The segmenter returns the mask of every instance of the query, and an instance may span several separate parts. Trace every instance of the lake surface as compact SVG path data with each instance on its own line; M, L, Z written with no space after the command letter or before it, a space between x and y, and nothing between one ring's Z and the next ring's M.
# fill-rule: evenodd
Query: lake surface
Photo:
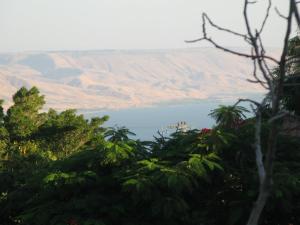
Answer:
M100 116L109 115L110 119L104 125L109 127L114 126L124 126L128 128L137 135L135 138L143 140L153 140L153 135L157 135L158 130L165 132L166 134L172 131L168 126L173 125L181 121L185 121L192 129L197 128L199 129L204 128L211 128L214 124L214 120L208 116L211 110L217 108L221 104L228 105L234 102L209 101L205 100L194 103L188 103L172 105L162 105L144 108L140 108L126 109L113 111L113 110L94 112L84 112L85 116L89 118L96 116Z

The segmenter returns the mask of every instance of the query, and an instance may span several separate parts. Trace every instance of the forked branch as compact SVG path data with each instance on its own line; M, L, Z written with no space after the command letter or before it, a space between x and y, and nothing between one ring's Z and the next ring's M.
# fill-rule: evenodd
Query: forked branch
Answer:
M202 37L198 39L185 42L192 43L202 41L207 41L218 49L241 57L250 58L253 62L253 79L246 79L250 82L259 84L269 91L263 100L259 102L249 99L240 99L235 105L244 102L249 102L254 106L253 110L256 118L255 133L255 141L254 146L256 158L256 162L259 180L259 194L253 206L247 225L258 225L261 215L271 191L273 175L273 169L277 144L276 141L279 133L278 120L287 115L286 112L281 111L280 106L283 94L284 81L286 76L287 66L288 43L290 38L292 27L292 20L295 19L299 29L300 25L300 18L297 6L299 1L293 0L289 0L289 11L287 16L282 15L275 6L275 10L279 16L286 20L286 29L284 35L283 46L279 60L267 55L263 44L261 36L267 23L272 7L272 1L268 0L268 5L261 25L259 29L255 29L251 26L248 14L249 9L249 5L253 5L257 1L244 0L243 16L247 33L242 34L220 26L216 24L204 13L202 15ZM252 50L250 54L230 49L219 44L212 38L207 35L207 23L212 27L220 31L228 33L237 37L242 38L249 44ZM261 141L262 115L268 102L271 110L269 122L270 126L269 135L267 141L267 148L263 151ZM268 62L272 62L278 69L278 74L275 76L273 71L269 67Z

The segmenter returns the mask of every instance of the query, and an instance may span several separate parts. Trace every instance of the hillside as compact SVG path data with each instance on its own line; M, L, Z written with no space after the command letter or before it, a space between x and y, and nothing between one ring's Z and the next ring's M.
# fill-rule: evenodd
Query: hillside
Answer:
M114 109L147 106L160 103L201 99L214 99L235 98L239 96L246 96L263 91L259 86L246 81L251 75L252 65L249 60L227 54L211 48L200 48L196 49L166 50L122 50L82 51L36 52L0 54L0 83L1 87L0 98L5 99L7 107L10 103L11 95L22 86L37 86L46 97L47 107L58 109L72 108L87 109Z

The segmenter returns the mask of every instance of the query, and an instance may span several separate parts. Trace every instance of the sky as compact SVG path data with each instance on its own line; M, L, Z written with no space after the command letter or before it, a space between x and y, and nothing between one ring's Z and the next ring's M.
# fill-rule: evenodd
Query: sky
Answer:
M242 32L246 32L242 15L243 0L238 0L0 0L0 52L6 52L66 50L120 49L169 49L208 46L207 43L188 44L183 41L201 37L201 13L206 12L215 23ZM282 35L284 29L285 21L277 16L273 8L263 38L267 47L280 47L282 43ZM236 38L210 29L209 34L218 42L226 46L244 46L244 42ZM252 23L255 27L262 21L268 0L259 0L255 6L251 6L250 18ZM283 14L287 12L287 0L273 0L274 5L278 7Z

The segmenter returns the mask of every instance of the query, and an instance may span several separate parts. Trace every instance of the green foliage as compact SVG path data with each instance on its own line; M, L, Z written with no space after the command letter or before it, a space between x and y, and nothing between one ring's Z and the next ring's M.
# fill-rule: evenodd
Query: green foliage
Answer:
M4 118L4 110L2 104L3 106L4 100L0 99L0 124L3 125L4 120L3 122Z
M300 100L299 102L300 96L300 65L299 61L300 55L300 39L298 35L297 35L289 41L288 46L287 68L286 74L287 74L286 78L284 82L283 95L283 101L282 101L285 108L291 111L293 111L298 115L300 115Z
M39 95L39 90L34 87L28 90L23 86L13 97L14 105L9 108L5 117L5 125L10 134L11 140L17 140L29 137L37 131L39 127L44 121L44 115L39 113L39 111L43 106L45 104L44 97Z
M210 114L209 115L216 120L217 125L223 128L234 128L238 127L238 126L242 120L246 118L245 113L250 111L245 108L241 106L236 105L232 106L228 106L220 105L219 108L212 110Z
M123 160L126 160L131 158L134 154L134 148L129 145L125 143L118 143L108 142L106 143L105 144L104 150L105 160L102 162L105 164L121 164Z
M109 141L114 142L126 142L130 141L129 135L134 136L135 136L135 134L125 127L112 127L107 129L104 135Z
M225 106L215 110L211 114L217 121L217 126L211 129L178 130L167 137L161 135L153 141L141 141L130 138L135 135L125 127L107 128L100 127L109 117L86 119L74 110L67 110L59 113L52 109L45 113L39 113L43 97L36 91L21 89L15 96L15 104L8 110L0 127L0 223L7 225L116 225L175 225L179 224L196 225L202 224L213 225L217 224L232 225L245 224L256 196L258 183L253 146L254 118L245 119L245 108ZM299 224L300 202L300 139L282 135L278 141L277 162L274 169L274 189L261 220L261 225L278 225ZM262 140L264 146L268 133L267 117L263 119ZM18 128L18 123L22 124L22 129Z
M9 134L5 127L0 125L0 155L2 152L3 154L5 150L9 141ZM0 157L1 159L1 155Z
M206 176L207 172L208 174L208 170L212 171L216 169L223 170L223 168L216 162L214 162L221 159L214 153L211 153L207 155L196 154L192 154L190 155L191 157L188 162L188 168L192 171L199 176Z
M83 147L87 143L94 139L97 135L103 131L103 129L99 129L99 126L103 124L108 118L106 117L98 118L94 118L90 121L86 120L82 115L76 115L76 110L68 110L58 113L54 110L50 109L46 116L46 121L40 126L39 131L35 136L35 137L39 142L42 148L49 151L54 153L58 158L67 156Z

